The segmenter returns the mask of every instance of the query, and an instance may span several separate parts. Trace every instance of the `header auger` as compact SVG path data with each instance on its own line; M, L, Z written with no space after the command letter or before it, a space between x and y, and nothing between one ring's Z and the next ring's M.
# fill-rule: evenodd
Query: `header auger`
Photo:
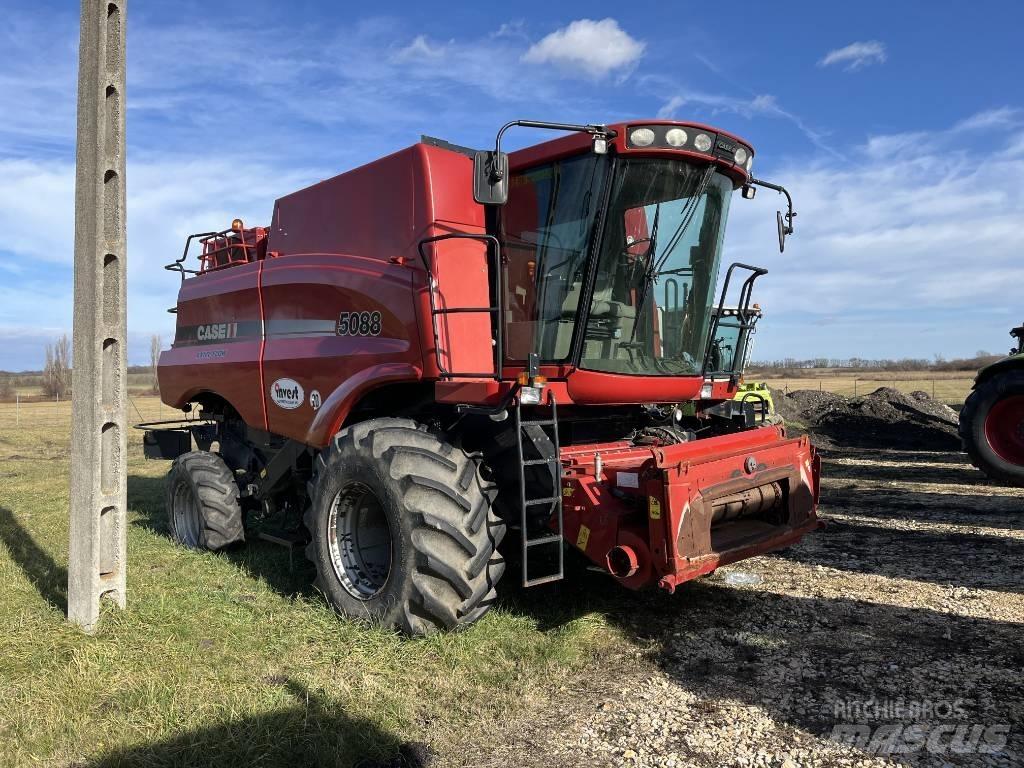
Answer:
M233 227L196 236L203 252L194 271L186 253L169 268L182 273L175 341L158 363L162 399L187 414L186 420L147 431L147 454L174 460L166 497L173 536L184 545L216 549L256 535L306 546L321 589L336 610L417 635L470 623L488 611L509 557L524 587L561 579L567 550L579 553L626 588L675 587L728 563L791 544L816 527L819 464L811 443L768 421L756 395L735 400L760 309L750 301L763 268L732 264L720 294L716 293L725 223L734 190L752 198L756 185L786 191L751 177L754 149L738 137L703 125L671 121L585 126L518 121L507 125L557 129L569 134L516 152L469 150L427 137L411 147L277 200L269 228ZM792 205L779 219L780 241L792 230Z

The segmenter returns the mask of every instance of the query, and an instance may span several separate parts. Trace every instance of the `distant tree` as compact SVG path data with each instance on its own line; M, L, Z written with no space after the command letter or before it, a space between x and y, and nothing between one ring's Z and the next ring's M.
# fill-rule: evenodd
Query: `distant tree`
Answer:
M151 388L154 393L159 393L159 386L157 374L158 361L162 347L162 339L160 335L151 335L151 360L150 364L151 380Z
M15 399L14 378L13 376L5 375L0 377L0 402L8 402Z
M71 390L72 380L70 349L70 344L67 334L60 337L54 344L47 344L45 351L45 363L42 378L42 387L45 394L49 397L66 400Z

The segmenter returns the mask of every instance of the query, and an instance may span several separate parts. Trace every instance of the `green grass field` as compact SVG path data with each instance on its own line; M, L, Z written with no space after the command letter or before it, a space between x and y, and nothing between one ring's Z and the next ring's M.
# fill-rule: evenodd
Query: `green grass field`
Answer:
M426 741L439 753L439 765L466 764L471 754L486 754L486 743L508 738L517 723L544 710L548 695L594 662L621 637L606 615L612 585L570 596L558 590L524 593L511 589L498 609L468 631L412 641L337 618L310 585L311 569L298 552L292 567L286 550L259 541L227 555L191 552L173 545L166 533L162 492L166 462L145 462L136 431L130 440L127 611L106 607L98 633L88 637L65 621L70 406L45 403L22 409L18 426L13 405L0 405L0 620L6 630L0 634L0 766L216 765L221 766L345 766L395 755L404 741ZM167 417L153 397L135 402L144 418Z

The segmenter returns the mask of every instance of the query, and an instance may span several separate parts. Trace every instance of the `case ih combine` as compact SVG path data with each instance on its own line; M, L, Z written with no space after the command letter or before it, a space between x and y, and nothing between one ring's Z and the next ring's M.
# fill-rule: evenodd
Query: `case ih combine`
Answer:
M758 397L734 400L758 309L750 303L754 282L765 270L742 264L729 266L716 302L723 234L733 191L752 198L757 184L788 195L783 188L751 177L752 147L735 136L701 125L663 121L584 126L516 121L500 130L493 151L476 152L431 139L277 200L269 228L243 226L190 237L182 257L168 268L182 272L174 345L159 358L162 400L189 414L180 424L147 425L147 455L173 459L166 500L173 537L186 546L216 550L258 533L302 544L318 570L317 584L336 610L414 635L469 624L489 610L508 554L524 587L561 579L565 547L573 547L625 587L673 589L722 565L791 544L816 527L819 463L807 437L788 438L783 426L768 423ZM504 132L516 125L565 131L568 135L509 154L499 148ZM781 248L795 213L778 216ZM195 240L202 244L196 270L186 260Z
M960 416L960 436L973 464L993 479L1024 486L1024 325L1011 329L1010 334L1017 342L1017 346L1009 351L1011 355L979 371L972 390L965 403Z

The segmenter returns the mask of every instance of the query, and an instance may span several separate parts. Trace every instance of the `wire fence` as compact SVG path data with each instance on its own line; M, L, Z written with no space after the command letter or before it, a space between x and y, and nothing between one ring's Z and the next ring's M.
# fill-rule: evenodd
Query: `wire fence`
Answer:
M971 375L961 377L892 379L888 378L830 377L784 378L764 378L771 388L788 393L799 390L815 390L829 392L846 396L863 396L883 387L895 389L907 394L922 391L934 399L952 406L962 406L973 385L974 379Z
M71 404L69 400L42 401L34 399L23 402L17 396L15 402L0 402L0 430L47 428L54 430L71 430ZM183 415L180 411L163 404L157 396L129 396L127 420L130 425L137 423L177 418Z

